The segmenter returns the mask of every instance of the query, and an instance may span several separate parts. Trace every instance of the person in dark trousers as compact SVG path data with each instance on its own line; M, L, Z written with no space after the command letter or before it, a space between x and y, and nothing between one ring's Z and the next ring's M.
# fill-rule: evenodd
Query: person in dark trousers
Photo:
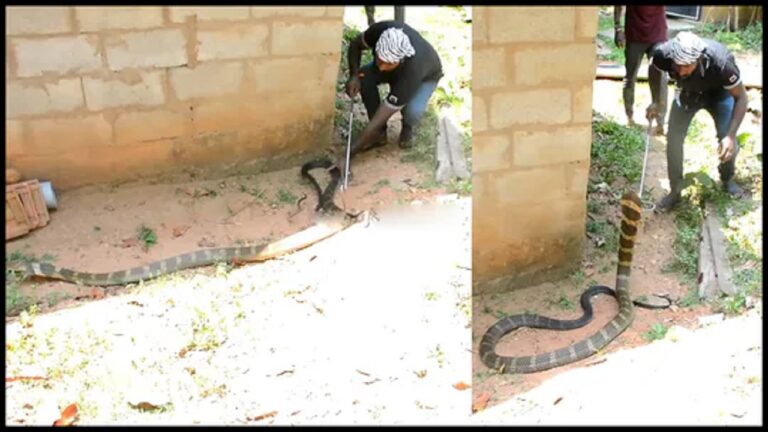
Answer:
M407 24L394 21L383 21L374 24L353 39L348 47L349 78L346 84L346 92L352 99L360 92L370 121L361 134L351 145L350 157L362 151L387 144L387 121L395 113L402 110L402 126L398 145L403 148L411 148L413 132L426 110L428 102L443 74L441 62L436 50L414 29ZM364 49L374 49L374 61L360 68L361 53ZM389 83L390 91L382 104L377 86L382 83ZM345 158L341 157L337 164L343 171Z
M630 126L634 125L633 112L635 85L643 54L650 58L651 52L658 44L667 41L667 24L664 6L634 5L626 6L625 28L621 28L622 5L614 5L615 40L616 46L625 49L625 66L626 72L623 89L623 99L628 122ZM662 91L658 94L652 94L653 102L659 106L658 115L656 119L657 125L653 132L657 135L663 135L666 109L668 77L666 73L654 69L652 74L649 73L649 81L654 81L656 86Z
M724 190L736 198L743 196L743 191L734 181L736 158L740 149L736 138L738 129L746 113L748 102L746 91L733 55L721 44L713 40L703 39L690 32L681 32L675 38L660 45L653 51L650 68L668 72L671 78L675 80L678 88L670 112L667 139L667 157L668 173L671 191L657 205L657 210L665 213L678 203L682 189L683 171L683 144L693 117L701 109L707 110L713 118L717 131L719 164L718 169ZM653 102L646 110L646 119L657 117L659 106ZM660 89L652 84L651 89L655 95Z
M368 24L370 26L376 22L375 17L375 5L366 5L365 8ZM405 22L405 15L404 6L394 6L394 20L403 23Z

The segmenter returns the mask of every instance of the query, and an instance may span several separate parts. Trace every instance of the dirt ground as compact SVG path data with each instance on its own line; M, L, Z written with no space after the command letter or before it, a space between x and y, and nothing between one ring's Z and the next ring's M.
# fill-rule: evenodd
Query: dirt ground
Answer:
M570 279L528 287L507 293L477 296L473 300L473 398L476 404L491 407L502 403L515 395L527 392L570 370L581 368L600 361L603 355L650 343L643 336L655 323L662 323L668 328L674 325L690 328L698 327L698 317L712 313L711 307L703 304L692 307L673 306L665 310L636 309L636 316L631 327L607 346L601 354L556 369L530 374L500 375L488 369L479 358L479 343L485 331L499 319L495 314L500 311L510 315L531 311L546 316L563 319L574 319L582 314L577 298L593 283L615 287L616 256L610 252L600 262L593 259L591 242L587 244L582 265L583 277ZM681 300L688 293L688 287L680 281L676 274L662 272L663 266L673 259L673 243L676 231L673 214L662 215L646 213L636 243L630 286L633 298L648 294L666 294L674 301ZM615 301L607 295L593 299L594 319L590 324L580 329L565 332L531 329L521 329L503 338L497 346L497 352L503 355L522 356L551 351L571 344L596 332L616 315L618 308ZM655 202L669 190L666 170L665 137L653 137L647 163L646 186ZM622 85L620 81L596 80L594 86L594 111L612 117L621 124L626 124L621 95ZM761 137L760 126L748 113L739 132L752 131ZM636 107L647 106L649 97L647 87L638 86L636 90ZM563 295L571 299L572 308L565 308L557 302ZM642 109L635 108L635 121L642 121ZM706 123L713 123L707 114L702 112ZM670 98L674 92L670 88Z

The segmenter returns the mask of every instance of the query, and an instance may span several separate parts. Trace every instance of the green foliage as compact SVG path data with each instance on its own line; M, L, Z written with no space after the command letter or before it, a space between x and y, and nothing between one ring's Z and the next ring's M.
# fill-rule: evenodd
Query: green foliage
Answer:
M145 250L149 248L157 243L157 237L155 233L152 229L143 225L139 228L137 236L140 243L142 243Z
M707 23L703 24L698 28L697 33L700 37L716 40L726 46L732 53L761 53L763 46L763 31L762 22L758 21L734 32L729 32L724 23Z
M598 118L593 124L593 141L591 151L591 161L597 182L604 182L611 184L617 178L625 178L631 183L639 181L642 171L642 161L645 143L644 135L639 130L620 125L614 121L602 118Z
M651 341L662 339L664 338L668 330L668 328L664 324L660 323L655 323L648 332L643 335L646 340Z

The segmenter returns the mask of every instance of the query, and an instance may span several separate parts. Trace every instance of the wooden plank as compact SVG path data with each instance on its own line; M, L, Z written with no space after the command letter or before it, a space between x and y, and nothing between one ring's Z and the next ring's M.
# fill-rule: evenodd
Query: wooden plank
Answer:
M703 219L701 224L699 250L698 263L698 294L699 298L703 298L710 299L717 295L719 291L717 278L715 270L712 249L712 243L707 220Z
M454 122L448 114L446 110L442 110L439 117L438 127L437 148L437 161L436 178L438 182L445 183L454 178L464 179L470 176L463 156L461 138L459 131Z
M726 245L726 240L716 216L713 204L707 204L707 215L706 219L711 239L714 266L719 288L720 291L729 295L735 295L737 291L733 281L733 276L731 267L728 259Z

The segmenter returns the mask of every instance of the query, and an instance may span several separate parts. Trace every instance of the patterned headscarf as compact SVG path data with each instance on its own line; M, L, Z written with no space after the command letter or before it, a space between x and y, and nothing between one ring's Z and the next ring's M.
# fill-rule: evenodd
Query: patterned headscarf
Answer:
M397 63L406 57L411 57L415 55L415 51L407 35L399 28L391 28L384 31L376 44L376 55L383 61L389 63Z
M672 56L672 60L679 65L689 65L695 63L699 58L705 48L704 42L696 35L690 32L679 32L675 38L670 41L670 45Z

